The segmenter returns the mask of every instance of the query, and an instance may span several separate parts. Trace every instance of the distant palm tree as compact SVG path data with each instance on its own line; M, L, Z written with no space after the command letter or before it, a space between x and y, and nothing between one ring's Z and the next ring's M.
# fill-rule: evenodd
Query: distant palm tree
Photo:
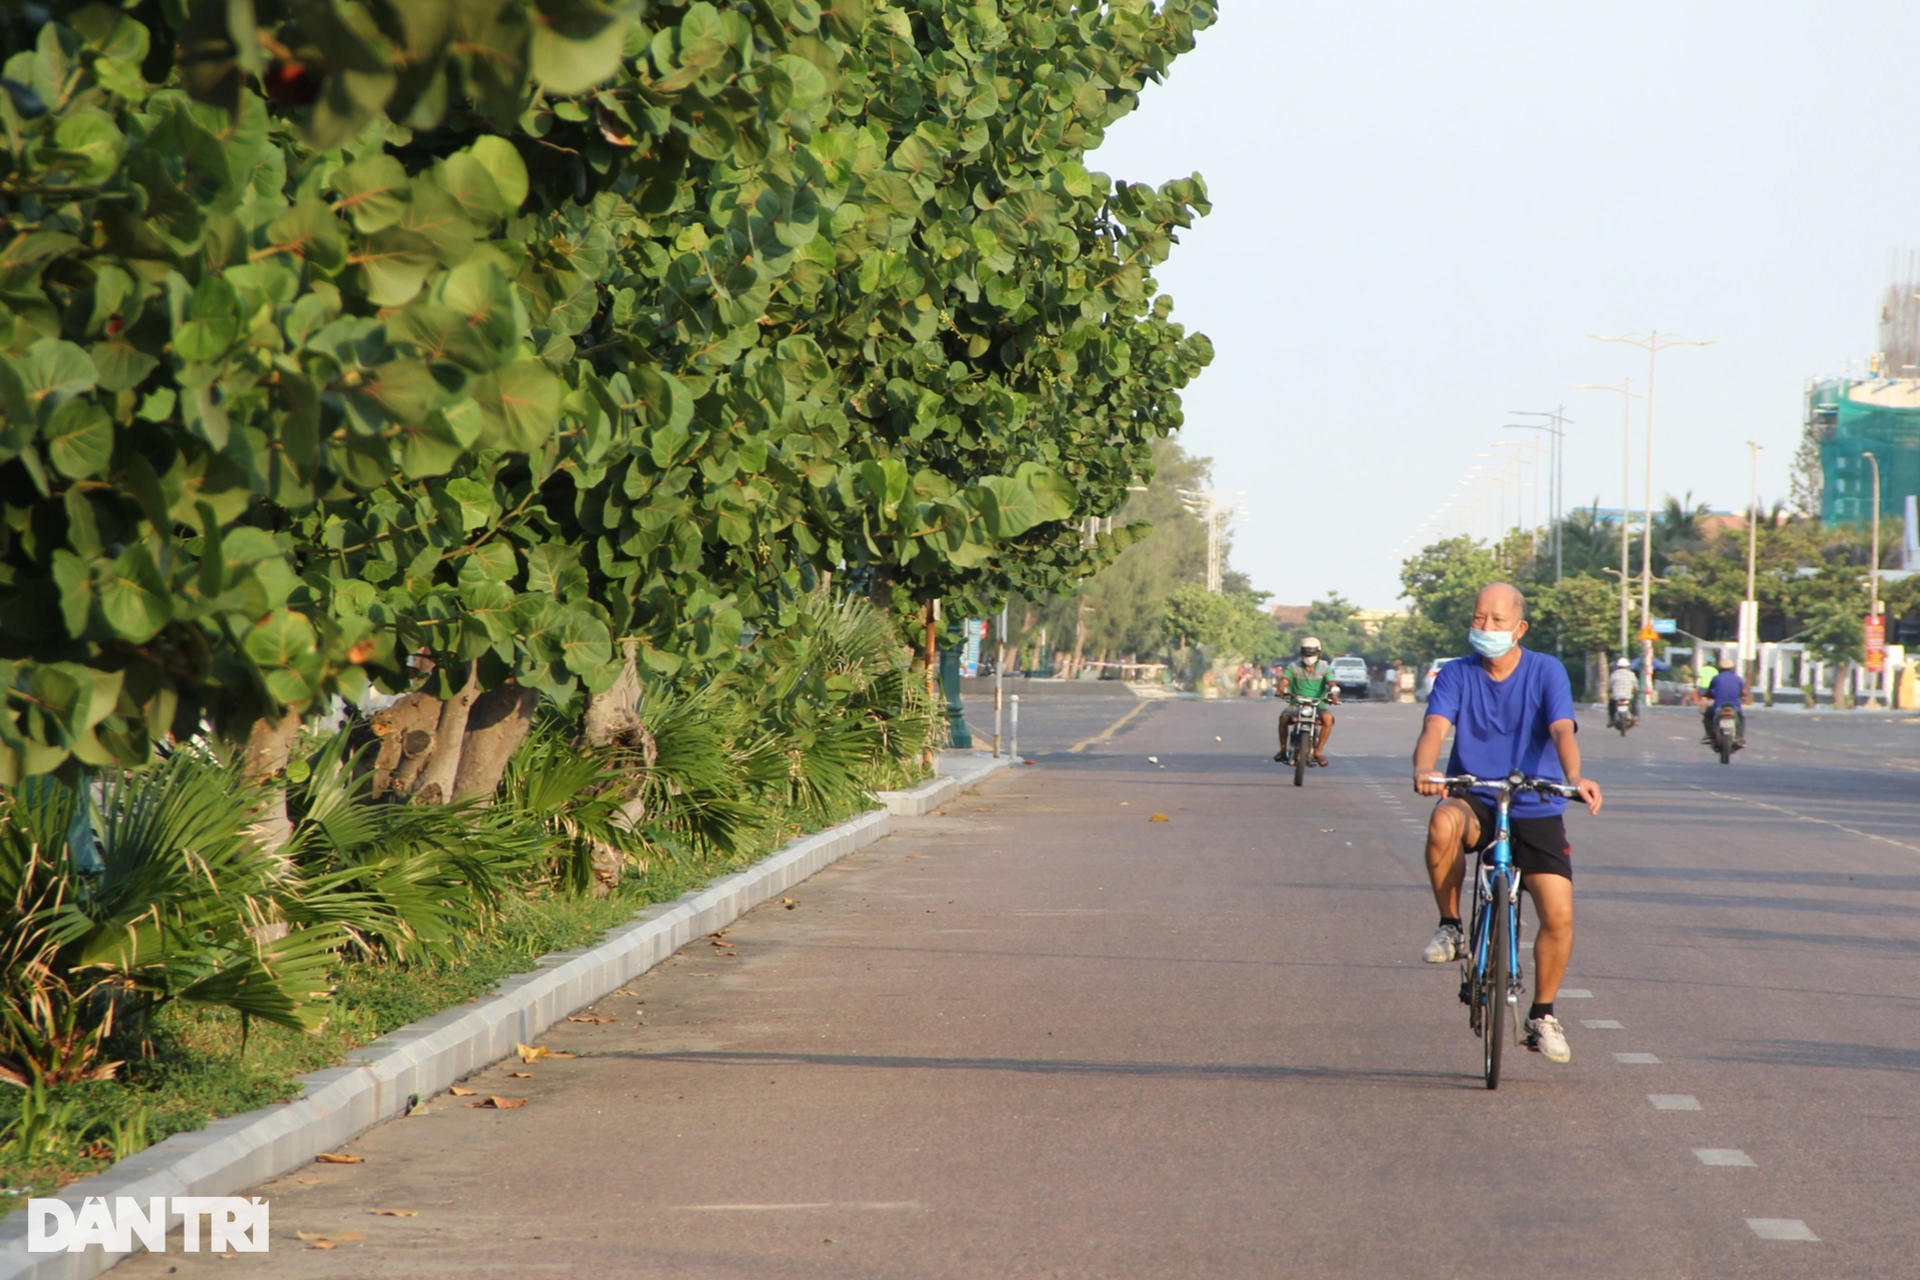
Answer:
M1618 568L1620 527L1617 518L1600 516L1597 497L1591 508L1577 508L1562 521L1560 530L1563 545L1562 562L1564 573L1569 576L1581 575L1602 576L1606 567Z

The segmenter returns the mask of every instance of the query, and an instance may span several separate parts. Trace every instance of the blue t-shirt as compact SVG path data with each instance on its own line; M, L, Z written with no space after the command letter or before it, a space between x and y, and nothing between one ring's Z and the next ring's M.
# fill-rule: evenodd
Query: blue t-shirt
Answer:
M1426 714L1441 716L1454 726L1454 742L1445 772L1492 778L1505 776L1516 769L1528 776L1565 782L1548 727L1554 722L1576 719L1569 681L1564 666L1556 658L1522 649L1520 663L1504 681L1493 681L1476 654L1443 665L1434 679ZM1561 814L1567 802L1561 797L1528 792L1515 796L1510 811L1515 818L1535 818ZM1495 797L1482 794L1482 799L1497 807Z
M1724 705L1740 706L1745 689L1745 682L1735 671L1722 671L1713 678L1707 688L1707 692L1715 708Z

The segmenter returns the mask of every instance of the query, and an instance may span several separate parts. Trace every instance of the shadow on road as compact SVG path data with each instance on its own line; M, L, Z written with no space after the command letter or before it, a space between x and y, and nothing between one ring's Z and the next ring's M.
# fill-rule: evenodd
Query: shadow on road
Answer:
M1857 950L1891 953L1904 956L1920 954L1920 940L1849 935L1815 934L1728 927L1703 927L1692 930L1694 936L1716 938L1728 941L1757 943L1770 947L1783 946L1802 947L1838 947Z
M1718 882L1794 885L1825 888L1852 888L1864 890L1920 892L1920 875L1854 874L1789 871L1770 871L1742 868L1695 868L1659 866L1639 867L1581 863L1578 869L1582 875L1612 875L1650 879L1671 879Z
M1200 1064L1015 1058L691 1051L652 1053L604 1053L591 1056L645 1061L734 1066L814 1066L946 1071L977 1071L1200 1080L1286 1081L1302 1080L1344 1083L1413 1085L1440 1088L1483 1087L1478 1076L1432 1071L1384 1069L1353 1069L1318 1066L1295 1067L1261 1064Z
M1920 1050L1880 1045L1792 1040L1745 1042L1753 1047L1748 1053L1707 1055L1711 1060L1830 1069L1878 1070L1920 1074Z

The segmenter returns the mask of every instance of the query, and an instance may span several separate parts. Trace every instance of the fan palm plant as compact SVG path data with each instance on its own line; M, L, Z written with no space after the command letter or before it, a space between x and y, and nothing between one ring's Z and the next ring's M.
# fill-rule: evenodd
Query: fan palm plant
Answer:
M0 993L0 1077L21 1085L31 1078L54 1083L112 1075L105 1048L118 1019L180 1000L232 1008L242 1017L309 1029L321 1018L329 991L328 962L345 937L339 926L319 921L297 930L267 927L298 913L299 881L282 861L264 852L249 829L265 805L265 793L203 755L188 749L144 770L112 772L84 790L42 777L0 799L0 932L6 939L6 975Z

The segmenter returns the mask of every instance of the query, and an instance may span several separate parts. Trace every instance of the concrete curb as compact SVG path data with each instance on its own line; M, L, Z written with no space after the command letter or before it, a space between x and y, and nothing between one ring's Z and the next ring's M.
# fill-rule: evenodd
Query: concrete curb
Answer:
M660 963L684 945L730 924L749 909L790 889L832 863L888 835L894 816L923 816L1013 761L1009 757L946 753L936 777L908 791L879 793L886 806L797 841L753 865L674 901L648 908L589 949L543 956L534 970L507 979L496 994L401 1027L350 1055L344 1065L304 1075L305 1094L295 1101L215 1121L199 1131L177 1134L93 1176L67 1185L58 1195L77 1211L87 1197L170 1197L234 1195L305 1164L381 1122L404 1113L414 1098L430 1096L475 1070L513 1054L516 1042L531 1043L553 1024ZM0 1280L90 1280L129 1255L91 1247L80 1253L28 1254L26 1213L0 1220ZM180 1225L180 1215L168 1213L168 1231Z

